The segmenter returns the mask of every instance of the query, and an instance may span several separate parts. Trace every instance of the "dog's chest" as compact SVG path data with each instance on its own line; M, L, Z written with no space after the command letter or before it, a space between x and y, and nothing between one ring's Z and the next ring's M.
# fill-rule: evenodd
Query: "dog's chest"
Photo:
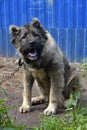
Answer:
M38 79L43 80L47 78L47 73L43 70L45 69L34 70L32 69L30 70L32 75L35 79Z

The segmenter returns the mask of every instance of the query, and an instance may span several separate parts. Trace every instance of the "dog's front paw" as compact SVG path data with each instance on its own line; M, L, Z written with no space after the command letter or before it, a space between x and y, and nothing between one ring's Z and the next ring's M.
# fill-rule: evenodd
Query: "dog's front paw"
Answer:
M56 114L57 110L55 106L49 106L44 110L43 114L44 112L44 115L47 115Z
M20 113L25 113L30 111L31 109L32 108L28 105L22 105L19 109Z

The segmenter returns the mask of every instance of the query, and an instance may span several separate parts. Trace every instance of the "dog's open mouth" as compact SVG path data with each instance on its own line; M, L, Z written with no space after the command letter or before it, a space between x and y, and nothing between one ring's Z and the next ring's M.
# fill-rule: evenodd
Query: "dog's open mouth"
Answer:
M32 60L36 60L37 58L37 51L35 49L31 49L27 55L28 59Z

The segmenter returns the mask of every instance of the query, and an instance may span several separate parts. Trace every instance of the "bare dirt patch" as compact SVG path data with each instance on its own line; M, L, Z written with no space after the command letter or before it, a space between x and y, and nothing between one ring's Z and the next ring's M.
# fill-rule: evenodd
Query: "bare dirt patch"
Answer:
M20 125L25 125L29 127L31 127L39 125L38 117L41 112L47 107L47 104L43 104L34 106L32 106L32 111L28 113L24 114L21 114L18 110L19 107L22 103L22 92L23 90L22 77L23 79L22 74L22 70L23 72L22 66L18 71L18 65L16 63L16 59L14 58L0 58L0 82L2 82L2 86L3 90L4 88L7 94L7 106L11 106L12 107L9 111L9 113L8 113L11 118L15 119L15 122ZM83 85L83 89L81 99L84 104L87 104L87 78L81 78L81 81ZM32 96L37 96L38 94L37 90L34 84ZM63 110L59 110L58 113L59 114L63 114ZM4 98L2 93L0 93L0 99ZM80 70L80 74L82 75L83 71L81 72Z

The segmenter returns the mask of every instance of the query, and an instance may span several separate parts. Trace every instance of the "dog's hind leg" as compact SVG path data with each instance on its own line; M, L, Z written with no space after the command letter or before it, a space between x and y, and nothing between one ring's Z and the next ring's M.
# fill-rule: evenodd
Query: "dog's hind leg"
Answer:
M68 80L66 84L64 92L63 92L65 99L68 99L69 98L71 93L73 94L74 92L79 91L80 91L81 87L80 79L79 74L79 72L77 71L75 66L71 64L70 72Z
M38 91L39 91L39 95L41 96L34 97L31 99L32 105L36 105L46 103L44 102L48 102L48 93L46 93L50 91L45 91L47 90L43 87L39 85L38 87L37 81L36 83L35 81Z

